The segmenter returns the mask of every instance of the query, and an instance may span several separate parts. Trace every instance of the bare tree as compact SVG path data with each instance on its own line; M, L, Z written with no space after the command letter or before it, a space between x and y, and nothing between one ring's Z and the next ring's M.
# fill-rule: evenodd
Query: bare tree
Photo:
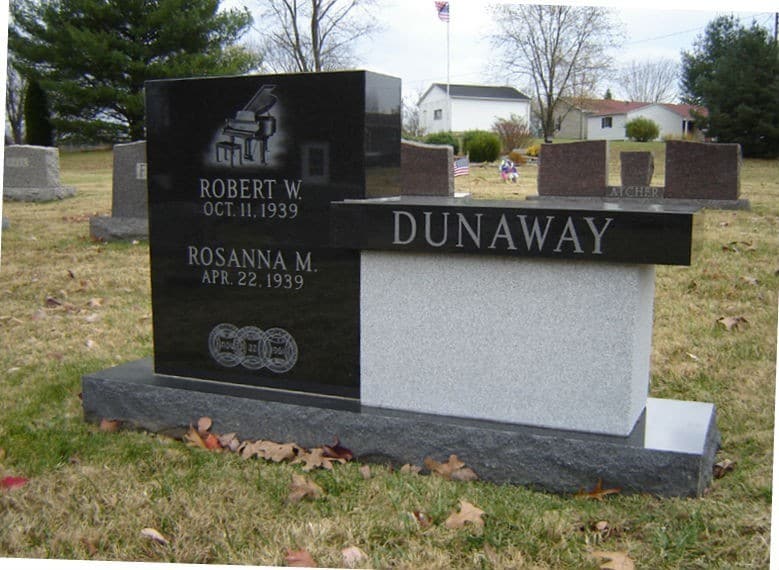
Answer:
M265 10L260 20L267 26L259 31L265 36L264 54L265 66L276 72L310 72L350 68L356 59L351 47L354 41L374 33L378 28L374 7L376 0L264 0Z
M677 86L680 79L680 71L679 64L673 60L665 58L654 61L640 62L632 61L618 73L621 90L630 101L661 103L673 102L678 96Z
M23 141L23 114L25 94L27 89L27 82L19 73L15 68L9 59L7 67L6 100L6 118L11 130L11 137L14 144L21 144Z
M572 103L593 93L600 79L608 73L613 63L606 51L618 45L621 38L613 20L613 11L596 7L578 7L555 5L499 5L491 7L499 29L491 38L494 47L502 53L501 66L521 78L528 79L533 83L538 117L546 141L550 141L560 120L558 106L561 101Z
M402 137L412 139L421 137L425 134L425 130L421 123L420 109L417 103L422 95L422 91L420 90L413 94L408 94L403 97L401 102L402 118Z

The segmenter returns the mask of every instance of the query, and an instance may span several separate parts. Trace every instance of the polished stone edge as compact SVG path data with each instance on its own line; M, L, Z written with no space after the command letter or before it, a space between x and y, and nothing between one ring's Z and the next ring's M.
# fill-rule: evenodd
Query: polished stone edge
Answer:
M74 196L76 192L75 187L59 187L37 188L26 188L4 187L2 194L4 200L31 202L42 202L58 200Z
M295 442L305 447L331 444L336 436L360 461L422 465L426 456L442 461L454 453L485 481L525 485L540 490L569 493L592 488L601 478L604 488L621 487L624 493L647 493L663 496L700 496L711 482L713 465L720 438L716 425L714 407L709 404L650 399L647 409L662 408L664 402L672 402L676 413L690 405L692 415L700 416L703 409L709 419L694 426L684 426L684 436L701 442L699 451L644 448L628 440L542 429L405 412L399 413L379 409L341 410L165 386L164 378L152 371L150 358L83 376L82 383L84 416L87 421L98 422L103 418L119 420L124 426L179 436L202 415L212 417L214 433L236 432L240 438ZM666 422L670 424L667 441L672 441L680 427L670 415L647 413L646 431L664 431Z
M672 208L687 208L733 210L751 210L750 201L746 199L728 200L663 198L651 199L600 197L596 196L588 197L564 197L548 195L530 195L525 198L531 201L557 201L562 198L573 203L577 202L582 205L593 205L605 203L613 203L625 206L644 206L648 207L654 205Z
M90 225L90 236L94 239L102 241L117 241L137 239L148 239L149 232L148 227L148 218L132 218L101 216L90 217L89 223Z

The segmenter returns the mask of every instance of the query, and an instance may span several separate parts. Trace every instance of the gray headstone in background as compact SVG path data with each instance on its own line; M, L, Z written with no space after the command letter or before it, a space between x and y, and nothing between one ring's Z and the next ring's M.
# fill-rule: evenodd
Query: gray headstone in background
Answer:
M113 147L112 217L103 216L90 218L90 234L93 239L104 241L139 239L148 238L148 206L146 141L138 141L132 143L118 144Z
M740 190L741 145L732 143L702 143L682 141L667 141L666 148L665 197L677 199L739 200Z
M454 196L453 149L448 145L435 145L403 140L401 140L401 193L405 195Z
M5 146L4 164L3 199L23 201L47 201L69 197L75 195L75 188L69 187L63 187L60 183L59 150L54 147L48 147L28 145Z
M595 197L603 197L606 191L608 176L608 142L602 141L587 141L559 144L543 144L541 148L538 175L538 196Z
M118 144L113 147L113 174L112 213L113 217L130 218L148 218L148 210L147 169L146 146L145 140L124 144Z
M621 184L623 187L632 186L650 186L654 170L654 159L651 152L620 152L621 176Z

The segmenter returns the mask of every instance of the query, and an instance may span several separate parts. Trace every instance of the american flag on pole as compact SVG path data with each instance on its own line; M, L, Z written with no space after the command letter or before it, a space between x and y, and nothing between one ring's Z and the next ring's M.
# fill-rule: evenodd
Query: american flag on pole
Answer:
M453 168L454 176L469 175L469 160L468 156L467 156L454 160Z
M438 14L439 19L448 23L450 14L449 13L449 2L440 1L436 1L435 4Z

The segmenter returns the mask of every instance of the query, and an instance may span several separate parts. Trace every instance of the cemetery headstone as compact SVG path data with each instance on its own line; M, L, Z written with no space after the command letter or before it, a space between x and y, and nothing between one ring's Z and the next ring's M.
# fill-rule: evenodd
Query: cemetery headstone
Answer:
M608 175L608 141L583 141L561 144L542 144L538 172L538 196L603 196L607 185Z
M69 197L75 195L75 188L62 186L60 182L59 153L58 148L29 145L14 145L5 147L4 164L3 195L4 199L20 201L50 201Z
M608 148L605 141L589 141L568 144L542 144L538 181L538 196L530 196L531 199L558 199L563 197L586 201L600 200L626 202L637 201L661 204L692 206L720 209L749 209L749 201L739 198L741 154L739 144L699 143L683 141L670 141L666 142L665 175L665 186L650 186L655 164L650 152L624 152L620 154L621 168L621 186L606 186L604 168L608 158Z
M400 81L366 72L337 73L158 81L147 83L150 240L155 358L125 364L83 377L83 402L86 419L110 418L155 431L182 429L204 414L214 419L216 433L237 432L241 438L291 441L312 448L336 436L359 457L420 464L425 457L456 454L483 478L572 493L598 479L628 491L699 496L707 485L719 440L713 404L647 398L655 264L691 264L701 225L694 208L644 205L616 208L604 203L573 207L570 202L526 203L400 195Z
M448 145L433 145L413 141L401 140L401 188L404 195L454 196L453 149Z
M112 216L97 216L90 218L90 234L91 238L106 241L148 238L147 174L146 141L138 141L131 143L114 145L113 153Z
M665 197L676 199L701 199L731 201L739 201L740 189L741 150L739 144L717 143L703 143L683 141L667 141L666 146L666 174Z
M345 72L319 75L290 75L148 82L147 87L149 208L155 367L158 373L353 398L359 397L359 252L330 246L330 202L399 193L400 139L399 80L367 72Z

